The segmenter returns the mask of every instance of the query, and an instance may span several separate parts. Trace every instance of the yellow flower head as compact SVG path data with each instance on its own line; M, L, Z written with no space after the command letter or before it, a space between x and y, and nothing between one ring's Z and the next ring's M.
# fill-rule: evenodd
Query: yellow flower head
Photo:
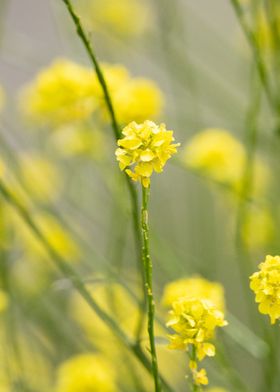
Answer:
M169 336L170 340L169 348L183 350L188 350L188 346L191 345L195 349L198 360L202 360L206 356L215 356L215 348L213 344L209 343L209 340L213 339L214 337L216 327L222 327L228 324L224 319L224 314L220 311L209 301L201 299L182 297L173 303L169 321L168 321L167 326L172 328L175 332L174 334Z
M235 139L229 132L223 129L209 128L195 135L185 148L184 162L188 166L194 169L202 171L208 176L219 182L233 184L240 180L240 176L244 164L245 152L243 147L240 142Z
M146 2L137 0L94 0L96 1L88 0L77 0L77 6L83 22L89 30L96 29L103 31L110 32L124 37L137 36L144 32L146 28L151 24L150 11Z
M111 366L101 355L95 354L82 354L71 358L64 362L58 369L57 380L55 392L87 392L91 391L98 392L116 392L117 388L115 380L115 374Z
M198 276L187 278L183 278L172 282L166 285L164 289L162 300L163 305L168 307L172 305L173 302L177 300L181 297L190 298L196 298L205 299L210 301L216 306L219 311L224 311L225 307L224 289L222 285L218 283L209 281L205 279Z
M184 164L188 167L201 172L206 176L213 180L231 187L233 191L240 195L243 189L244 172L246 165L246 152L244 146L226 130L223 129L209 128L195 135L187 145L184 152L183 159ZM260 196L267 187L269 180L269 172L264 162L258 157L254 160L252 186L252 193L254 197Z
M256 297L255 299L258 304L259 302L259 309L260 313L269 315L272 324L274 324L276 320L280 318L280 256L274 256L267 255L265 262L261 263L259 266L260 271L254 273L250 278L250 287L255 293Z
M105 63L101 65L110 93L117 119L122 124L126 124L132 121L143 122L147 117L155 121L161 113L164 102L163 94L160 88L154 81L141 77L133 77L124 66L115 64L115 65ZM100 86L96 86L97 94L105 118L108 119L108 110L104 102L103 93Z
M242 229L242 235L244 243L250 250L258 250L262 249L266 246L272 241L274 237L275 229L273 218L269 210L264 208L259 208L252 205L246 214Z
M32 82L27 87L23 89L21 96L21 110L26 117L36 123L56 126L74 121L87 119L92 113L96 106L95 91L96 93L96 78L95 74L90 68L84 67L66 59L58 59L48 67L42 70Z
M150 178L154 170L161 173L166 162L171 156L177 152L177 147L181 144L171 144L174 140L173 131L166 130L165 124L156 125L154 122L148 120L141 124L133 122L127 125L123 130L124 138L118 140L118 145L121 147L116 150L116 155L121 170L125 170L128 175L135 181L140 181L144 187L148 187L150 183ZM133 169L128 169L129 166Z
M128 82L122 85L112 96L118 121L122 124L128 123L134 120L138 122L143 122L146 118L155 119L160 115L163 105L163 95L156 83L150 80L142 78L131 78Z

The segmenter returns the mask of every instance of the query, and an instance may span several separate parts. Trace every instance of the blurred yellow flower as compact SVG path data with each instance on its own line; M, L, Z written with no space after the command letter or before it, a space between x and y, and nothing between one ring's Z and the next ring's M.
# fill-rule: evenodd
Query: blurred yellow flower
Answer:
M202 131L195 135L186 146L184 152L182 159L184 164L188 167L199 171L211 179L218 182L229 186L237 193L241 192L243 188L243 181L246 162L246 152L244 146L226 130L217 128L210 128ZM261 195L265 191L269 181L269 172L263 161L258 157L256 157L252 171L252 189L251 193L256 197Z
M235 139L229 132L223 129L210 128L196 134L187 145L184 152L184 163L191 168L203 171L208 176L217 181L229 184L234 184L240 180L240 176L244 164L245 152L243 147L240 142Z
M244 243L249 249L254 250L262 249L272 241L274 236L275 231L275 227L272 215L271 214L268 209L256 207L251 207L247 212L243 225L242 230L242 235Z
M135 122L128 124L122 131L124 138L118 140L118 144L120 147L115 152L121 170L125 170L128 175L135 181L140 181L144 187L148 187L150 183L150 178L153 172L153 171L162 172L167 160L174 154L177 152L177 147L181 144L171 144L174 140L173 131L166 130L165 124L157 125L151 121L146 121L142 124L138 124ZM134 164L133 170L127 168L133 166Z
M106 141L105 136L99 129L93 129L91 126L83 124L69 124L60 128L55 132L51 135L51 140L56 149L63 155L67 157L78 156L87 156L97 160L104 158Z
M229 392L225 389L220 387L215 387L207 389L207 392Z
M87 119L93 112L97 105L95 97L96 91L96 77L94 71L89 68L79 65L67 59L57 59L49 66L43 69L30 84L25 87L21 93L20 102L22 113L29 119L41 125L46 125L57 126L74 121Z
M157 119L161 113L163 107L164 101L163 93L155 82L142 77L133 77L124 66L118 65L112 65L105 63L101 66L110 92L112 101L115 109L117 120L122 124L128 123L132 121L143 122L146 118ZM108 116L107 109L104 104L103 94L101 88L97 86L98 95L101 99L101 104L103 105L103 109L106 119Z
M117 392L116 377L115 372L105 358L98 354L87 354L77 355L67 360L63 363L60 366L57 373L57 380L55 390L55 392L87 392L91 391L98 392Z
M9 302L7 294L2 290L0 290L0 313L6 310L7 306L8 306L8 302Z
M77 3L78 10L83 22L84 22L87 29L97 29L102 31L109 32L125 37L135 36L143 33L150 24L151 20L150 10L147 3L143 0L83 0L79 0Z
M55 217L49 214L40 212L32 212L32 216L33 220L50 246L62 257L69 262L79 261L80 257L80 249L73 239L71 235L60 223ZM10 216L13 220L12 223L18 235L18 239L27 254L36 259L45 259L50 258L45 247L29 228L15 212Z
M0 339L1 343L0 352L0 392L9 392L13 391L15 385L21 380L20 386L20 390L38 391L43 392L49 392L51 389L50 381L51 377L51 367L48 358L42 354L42 351L34 344L34 340L28 334L24 334L23 328L14 336L12 337L17 339L17 351L7 350L7 344L11 344L5 330L1 324L0 333ZM39 329L34 326L34 331L38 334L40 333Z
M274 256L267 255L265 261L259 265L259 271L254 273L250 278L250 287L254 292L256 296L255 300L259 305L259 309L260 313L269 315L272 325L277 321L275 320L280 318L280 256Z
M61 177L58 168L45 158L44 158L37 153L26 153L21 155L19 161L19 167L22 183L23 189L27 192L30 197L40 201L49 201L54 199L58 194L62 184Z
M66 59L58 59L41 71L32 82L23 89L20 96L20 108L25 117L36 124L58 128L67 125L73 126L73 122L83 126L85 121L89 120L94 113L101 109L104 119L108 120L108 114L103 92L95 73L91 68L80 65ZM156 83L147 79L132 77L124 66L104 63L102 69L115 109L118 120L123 124L135 120L140 122L147 118L156 118L160 115L163 104L163 95Z
M162 298L162 304L167 307L170 307L174 301L178 300L180 297L205 299L210 301L216 306L218 310L223 311L225 310L225 305L224 290L222 285L218 283L209 281L205 279L198 276L193 276L195 277L184 278L170 282L165 286Z
M208 383L208 379L206 370L203 368L199 370L195 369L192 369L192 373L193 379L196 385L207 385Z
M129 82L125 84L113 94L113 102L116 109L116 114L118 121L122 124L128 123L134 120L138 122L143 122L146 118L157 119L161 113L163 105L163 94L157 85L152 81L142 78L131 78Z

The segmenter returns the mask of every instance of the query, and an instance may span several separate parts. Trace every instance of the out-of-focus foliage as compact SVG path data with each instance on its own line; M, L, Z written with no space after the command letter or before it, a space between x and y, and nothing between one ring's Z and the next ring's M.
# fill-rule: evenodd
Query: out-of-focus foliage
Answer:
M257 272L257 263L268 254L279 254L279 207L280 61L280 8L277 0L198 1L186 0L75 0L71 2L80 19L95 53L107 84L117 123L112 133L112 120L102 86L62 0L20 2L3 0L0 4L0 372L0 392L151 392L154 380L143 364L150 357L147 318L143 311L143 286L141 280L141 246L133 225L133 216L141 215L141 184L148 186L153 171L165 173L152 177L149 217L151 258L153 262L153 281L156 313L155 338L160 373L173 392L192 391L194 382L206 392L278 392L280 375L276 359L280 356L278 329L268 322L279 323L279 256L268 257ZM134 211L127 185L127 173L136 193ZM178 140L183 145L175 155ZM165 124L175 132L166 131Z

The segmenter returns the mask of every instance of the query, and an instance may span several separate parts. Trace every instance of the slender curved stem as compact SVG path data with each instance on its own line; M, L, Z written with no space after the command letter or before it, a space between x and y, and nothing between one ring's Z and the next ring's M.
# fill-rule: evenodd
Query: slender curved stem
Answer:
M148 309L148 329L153 371L155 391L157 392L161 391L160 381L159 380L157 358L155 343L154 330L155 309L155 305L153 296L152 279L152 263L150 255L149 244L149 235L148 212L148 208L150 188L145 188L142 184L142 200L141 223L143 243L143 250L142 254L145 274L145 282L146 294Z
M263 60L259 50L258 44L256 41L255 35L247 24L244 16L242 8L240 5L239 0L230 0L231 3L241 27L253 52L253 54L256 65L260 79L262 83L269 103L272 109L275 109L275 103L273 93L270 86L268 74L266 66Z
M70 0L62 0L65 4L72 19L76 27L76 31L82 42L91 61L96 72L97 77L103 92L105 101L111 121L111 125L116 141L121 137L121 133L119 125L117 121L116 115L107 83L102 70L100 66L91 43L88 38L86 33L81 24L80 20L75 11ZM144 273L141 261L141 244L140 221L138 201L138 196L135 187L127 175L124 173L125 178L129 193L132 207L133 227L136 250L136 254L138 262L139 273L141 278L142 288L144 294ZM145 299L144 297L140 305L139 320L136 330L136 336L137 340L140 340L143 328L145 312L144 313L145 305Z

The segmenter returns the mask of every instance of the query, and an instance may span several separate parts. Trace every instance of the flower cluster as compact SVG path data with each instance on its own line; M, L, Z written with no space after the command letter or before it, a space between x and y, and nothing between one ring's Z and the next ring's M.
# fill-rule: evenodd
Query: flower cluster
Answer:
M162 304L165 306L171 306L173 302L180 298L180 297L197 298L208 300L212 302L220 311L224 311L225 307L224 288L220 283L210 281L198 276L194 276L189 278L184 278L171 282L165 286L162 299Z
M107 111L102 90L95 73L90 67L86 67L66 59L58 59L49 66L43 69L30 84L22 90L20 103L22 112L26 118L37 124L46 124L51 127L57 129L64 125L89 121L95 112L106 113L102 118L107 118ZM102 64L102 68L119 122L123 124L133 120L142 121L146 118L155 118L160 114L163 104L162 92L154 82L140 77L132 77L126 68L120 65Z
M258 304L259 302L259 309L260 313L269 315L272 324L276 323L276 320L280 318L280 256L274 256L267 255L265 262L261 263L259 266L260 271L254 273L250 278L250 287L255 293L256 297L255 299Z
M198 371L197 366L197 361L202 361L206 355L210 357L215 355L215 346L211 343L209 341L214 338L216 328L225 326L228 323L225 321L223 312L217 309L215 305L209 301L202 299L183 297L173 303L169 321L168 320L167 326L172 328L175 332L175 333L169 336L170 342L169 348L188 351L191 360L190 363L190 368L192 372L194 382L198 384L207 384L207 376L204 368Z
M190 141L185 148L183 159L184 164L189 168L200 171L209 178L215 181L228 186L237 193L240 193L242 189L244 170L246 163L246 154L244 146L227 131L223 129L210 128L202 131L195 135ZM267 168L258 156L253 169L253 182L252 186L254 195L260 195L266 187L269 176Z
M68 122L84 120L89 117L97 106L95 95L96 85L96 78L94 72L89 68L80 65L66 59L58 59L49 66L43 69L30 84L25 87L21 94L21 109L26 118L37 124L46 124L55 127Z
M116 155L121 170L125 170L128 175L135 181L140 181L144 187L148 187L150 183L150 178L153 172L153 171L162 172L164 166L170 157L177 152L177 147L181 144L171 144L174 140L173 131L166 130L165 124L156 125L153 121L145 121L144 123L140 124L133 122L127 125L122 132L125 137L117 141L120 148L117 148Z
M88 391L103 392L116 392L117 388L115 378L115 374L112 368L102 356L97 354L82 354L71 358L64 362L58 369L57 381L55 391L58 392L84 392Z

